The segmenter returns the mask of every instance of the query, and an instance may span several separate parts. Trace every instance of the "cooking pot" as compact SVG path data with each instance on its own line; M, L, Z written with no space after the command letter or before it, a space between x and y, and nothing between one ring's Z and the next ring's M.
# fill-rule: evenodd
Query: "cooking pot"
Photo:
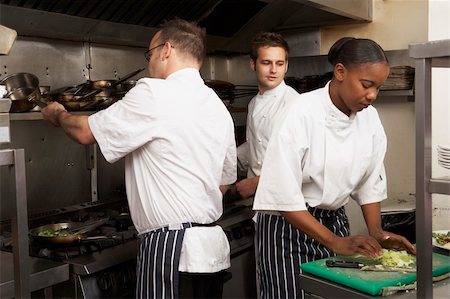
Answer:
M36 106L36 103L40 101L41 97L39 86L39 82L38 78L34 75L30 73L16 73L18 74L13 74L6 77L0 82L0 84L4 85L7 92L6 97L10 98L12 102L10 112L25 112L30 110Z
M72 244L77 242L104 239L109 239L112 237L102 236L88 237L84 234L92 231L99 226L107 222L108 219L101 219L86 225L79 225L75 223L69 222L58 223L41 226L33 229L28 232L30 236L37 241L42 242L61 245L67 245ZM47 234L45 232L59 232L64 229L68 233L66 234L58 235L57 233Z

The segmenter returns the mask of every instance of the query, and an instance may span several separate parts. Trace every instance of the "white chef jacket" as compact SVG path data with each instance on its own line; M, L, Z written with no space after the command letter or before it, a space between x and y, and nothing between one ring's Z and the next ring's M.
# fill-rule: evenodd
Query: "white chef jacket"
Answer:
M371 106L349 117L334 106L329 95L329 82L325 87L308 93L301 94L299 100L294 102L275 135L272 136L267 151L253 206L254 210L281 211L307 210L306 204L323 209L335 210L346 204L351 196L360 205L381 201L386 198L386 177L383 162L386 150L386 136L376 109Z
M234 125L230 114L214 91L205 85L198 70L189 68L172 73L166 80L149 78L140 79L135 86L122 99L107 109L92 115L88 118L89 126L107 161L114 162L125 156L125 180L130 213L137 230L141 234L168 225L175 228L184 222L209 223L216 221L222 215L222 194L218 186L232 184L236 179L236 148L234 134ZM179 270L187 272L216 272L229 267L229 243L221 227L194 227L186 229L181 256Z
M294 89L286 85L283 80L278 86L272 89L268 90L262 94L258 94L249 102L248 109L246 133L246 142L238 147L237 151L238 159L243 168L247 167L247 177L250 178L260 175L262 164L267 146L274 127L283 113L287 110L291 102L300 95Z

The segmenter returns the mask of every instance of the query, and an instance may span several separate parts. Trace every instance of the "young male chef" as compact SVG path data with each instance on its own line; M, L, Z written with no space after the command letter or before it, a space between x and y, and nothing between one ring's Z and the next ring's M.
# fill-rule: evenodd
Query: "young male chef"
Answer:
M250 67L255 71L259 93L249 102L248 109L246 135L246 142L238 147L238 154L239 166L247 169L247 178L240 181L236 184L236 190L242 198L253 197L257 189L266 149L274 129L282 116L289 107L290 103L296 100L300 96L295 90L285 84L284 79L286 73L288 69L288 60L289 48L288 44L280 34L269 32L264 32L255 36L251 44L250 59ZM260 293L262 282L259 248L255 248L256 256L257 285ZM256 234L260 233L256 230Z
M298 97L298 93L284 82L284 78L288 68L289 45L280 34L269 32L262 32L255 36L251 44L250 57L250 67L255 73L259 92L249 103L248 108L246 134L246 142L239 146L238 151L238 159L240 167L247 169L247 178L240 181L236 184L236 190L244 199L254 195L257 188L265 152L268 143L274 127L278 123L276 119L282 115L292 101Z
M97 142L107 161L114 162L125 157L125 175L127 194L132 219L142 239L137 264L137 283L136 296L140 298L218 298L222 296L223 280L223 270L230 267L229 244L221 226L201 226L215 222L222 214L222 196L230 184L236 181L236 150L233 121L230 114L214 91L206 86L199 73L205 54L205 32L195 24L179 19L175 19L165 23L152 39L146 53L150 78L141 79L122 99L106 109L90 116L74 115L66 111L63 106L55 102L42 109L43 117L57 127L62 127L69 137L82 144L91 144Z

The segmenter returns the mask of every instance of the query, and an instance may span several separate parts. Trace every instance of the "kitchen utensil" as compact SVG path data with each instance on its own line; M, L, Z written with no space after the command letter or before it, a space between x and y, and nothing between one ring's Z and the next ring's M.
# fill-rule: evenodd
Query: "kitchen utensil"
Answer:
M71 244L85 240L95 240L109 238L105 236L87 237L84 234L93 230L99 226L105 223L108 219L103 219L87 224L82 224L82 225L69 222L51 224L42 226L32 229L29 233L32 238L38 241L53 244L63 245L67 245ZM67 231L69 235L58 235L46 236L40 235L40 233L47 230L53 231L55 232L63 230ZM75 233L70 233L72 231Z
M116 86L136 75L144 70L144 68L140 69L128 74L121 79L111 84L108 88L111 88ZM105 89L103 88L99 88L82 96L80 100L93 96L100 93Z
M304 273L308 273L361 291L373 295L380 295L384 287L409 284L413 283L417 278L416 273L410 272L389 272L365 271L355 268L327 267L326 262L329 258L301 264L301 269ZM444 274L450 272L450 257L437 253L433 253L432 257L433 271L433 276L439 276ZM349 257L337 256L333 259L340 260L350 260L359 262L365 264L371 264L371 260L363 257L355 259L349 259Z
M129 80L127 81L126 81L122 83L121 84L122 90L124 91L128 91L130 90L136 85L137 81L135 80Z
M89 232L93 230L99 226L105 224L109 219L110 218L106 218L98 220L92 222L83 224L77 227L69 228L64 231L68 234L83 234ZM57 236L56 232L55 235Z
M36 95L33 95L28 98L28 101L32 102L37 105L41 108L43 108L47 106L47 103L42 101L41 100L36 98Z
M390 267L377 264L371 265L370 265L356 261L337 260L331 259L326 261L327 268L328 267L354 268L359 269L362 271L367 271L390 272L416 272L416 269L397 267Z
M5 86L7 93L7 97L11 99L12 103L11 107L10 112L25 112L30 110L36 106L36 101L40 101L41 95L39 88L39 82L38 78L34 75L30 73L17 73L8 76L3 79L0 83Z
M92 87L93 89L106 88L112 87L116 80L95 80L97 81L92 81Z
M326 260L326 263L327 267L336 267L351 268L355 268L359 269L365 266L367 266L366 264L354 261L336 260Z

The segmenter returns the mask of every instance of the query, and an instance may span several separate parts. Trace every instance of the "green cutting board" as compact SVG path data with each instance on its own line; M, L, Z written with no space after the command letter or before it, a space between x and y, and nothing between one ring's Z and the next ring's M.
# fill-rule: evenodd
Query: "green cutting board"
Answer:
M300 267L304 273L309 273L358 290L373 295L381 295L383 287L385 287L410 284L416 281L416 273L396 272L386 272L364 271L359 269L347 268L327 267L325 263L327 259L332 259L349 260L349 257L336 256L336 257L328 258L302 264ZM450 272L450 257L437 253L433 253L433 276L439 276L444 274ZM366 262L364 258L351 259L362 262Z

